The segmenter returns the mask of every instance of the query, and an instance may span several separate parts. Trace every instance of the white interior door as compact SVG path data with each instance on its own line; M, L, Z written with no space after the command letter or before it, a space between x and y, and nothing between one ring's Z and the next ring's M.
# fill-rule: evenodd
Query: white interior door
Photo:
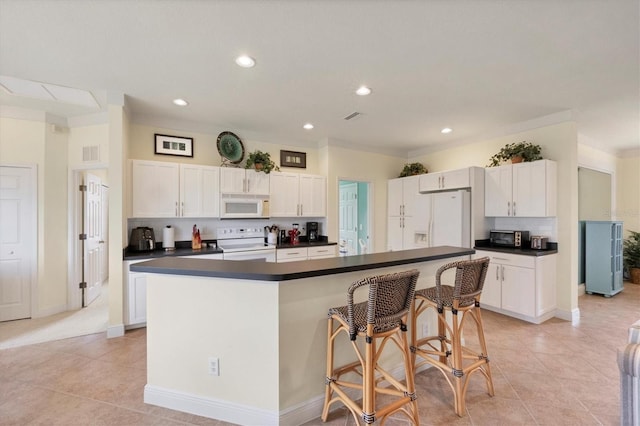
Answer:
M103 225L102 190L102 183L100 178L87 172L84 177L84 184L86 188L83 206L83 233L85 236L83 254L83 280L86 284L83 294L83 307L89 305L100 294L101 288L101 271L102 251L104 244L104 240L102 239Z
M352 255L358 253L358 211L357 188L357 184L356 182L340 186L340 201L339 210L340 214L339 218L340 238L346 241L348 249L348 253Z
M14 320L31 317L31 286L35 276L32 265L36 262L33 249L36 245L35 236L35 202L33 201L36 183L33 174L33 169L25 167L16 167L2 166L0 170L0 321Z

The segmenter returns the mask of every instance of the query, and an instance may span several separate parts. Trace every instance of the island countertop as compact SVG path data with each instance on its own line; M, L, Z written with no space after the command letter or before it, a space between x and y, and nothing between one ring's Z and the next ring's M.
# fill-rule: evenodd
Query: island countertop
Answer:
M248 261L230 261L206 259L165 257L131 265L130 270L135 272L238 279L268 281L284 281L329 275L415 263L424 262L474 254L474 249L446 246L349 256L312 260L301 262L271 263Z

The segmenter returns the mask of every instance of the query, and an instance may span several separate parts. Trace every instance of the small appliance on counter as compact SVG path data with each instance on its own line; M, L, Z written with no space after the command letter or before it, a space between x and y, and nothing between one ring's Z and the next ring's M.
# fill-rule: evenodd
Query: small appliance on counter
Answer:
M300 236L299 226L296 222L292 225L293 227L294 228L288 231L290 244L295 245L299 243L299 234Z
M529 246L529 231L511 230L490 230L490 245L496 247L525 248Z
M308 242L317 242L319 239L319 227L318 222L307 222L306 225L307 238Z
M531 236L530 240L531 244L530 245L531 249L540 250L546 250L547 248L548 239L547 237L539 236Z
M153 251L155 248L155 238L153 229L149 227L135 227L131 232L129 242L129 250L134 251L140 252L147 251Z

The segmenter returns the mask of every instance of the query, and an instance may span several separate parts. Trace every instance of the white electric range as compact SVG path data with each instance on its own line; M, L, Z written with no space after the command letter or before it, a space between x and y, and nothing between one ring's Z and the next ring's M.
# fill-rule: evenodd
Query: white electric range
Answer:
M216 233L217 245L223 252L223 260L247 260L271 262L276 262L276 250L275 245L265 244L264 229L260 228L217 228Z

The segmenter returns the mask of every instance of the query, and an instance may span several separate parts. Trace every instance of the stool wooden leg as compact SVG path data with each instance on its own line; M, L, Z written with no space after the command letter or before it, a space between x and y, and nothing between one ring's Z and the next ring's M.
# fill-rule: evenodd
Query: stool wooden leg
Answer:
M495 394L492 379L490 364L488 357L488 353L485 339L484 335L482 318L481 313L481 309L478 307L475 311L476 318L477 332L483 356L486 357L486 362L484 367L486 372L486 381L489 395L492 396Z
M363 402L363 408L362 419L368 424L375 422L375 367L376 351L375 338L372 337L374 332L373 325L368 323L365 341L365 364L363 374L364 383Z
M403 357L405 366L405 370L407 393L411 399L409 411L412 413L412 420L414 425L419 426L419 416L416 393L415 387L414 372L412 354L409 347L407 336L405 331L400 331L404 350Z
M465 377L464 376L462 351L461 342L461 324L458 317L458 311L453 308L452 317L452 325L451 342L453 379L455 387L454 395L455 399L455 411L461 418L464 414L465 409L464 394L463 390Z
M330 317L328 320L327 349L326 381L325 394L325 399L324 406L321 419L324 423L327 419L329 412L329 408L332 395L332 391L330 381L333 375L334 349L333 328L333 319Z

